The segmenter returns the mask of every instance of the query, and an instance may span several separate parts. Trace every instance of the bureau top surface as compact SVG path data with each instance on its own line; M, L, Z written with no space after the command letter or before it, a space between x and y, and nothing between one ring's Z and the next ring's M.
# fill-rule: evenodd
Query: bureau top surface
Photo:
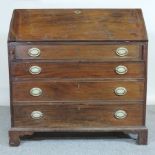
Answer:
M147 41L147 36L144 22L142 13L140 9L18 9L14 10L10 27L9 36L8 40L11 41L54 41Z

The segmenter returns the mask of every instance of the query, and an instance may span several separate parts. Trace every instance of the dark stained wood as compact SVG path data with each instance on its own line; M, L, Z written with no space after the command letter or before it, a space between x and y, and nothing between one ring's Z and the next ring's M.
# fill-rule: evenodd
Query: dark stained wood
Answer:
M119 101L124 100L128 100L132 101L137 100L143 100L144 92L143 93L144 88L144 84L143 81L112 81L84 82L59 82L45 81L43 82L39 80L40 81L21 81L13 82L13 89L12 93L13 97L13 102L18 101L67 101L94 100L117 100ZM42 89L42 95L40 96L35 97L31 95L30 96L30 91L33 87L37 87L41 89ZM127 93L123 96L117 96L114 92L114 90L118 87L124 87L127 89Z
M19 10L19 9L14 11L14 19L10 28L9 41L80 41L113 41L111 40L120 41L127 41L125 40L134 41L147 41L147 36L143 19L140 9L80 9L81 13L77 14L75 13L76 9L57 9L53 10L45 9L39 9Z
M53 10L49 9L18 9L14 11L11 22L8 39L8 56L9 64L10 86L11 128L9 132L10 142L10 146L16 146L20 144L20 138L26 135L31 135L35 132L88 132L92 133L99 132L118 132L120 131L138 134L137 144L147 144L147 129L145 126L146 104L147 76L147 52L148 48L147 35L142 13L141 9L57 9ZM114 118L114 112L121 109L127 111L127 118L120 120ZM37 75L31 75L28 70L33 64L42 67L41 73ZM37 87L41 88L43 92L41 96L37 97L31 96L29 92L32 87ZM39 48L41 52L40 56L33 58L28 55L28 50L34 47ZM123 65L128 68L128 72L123 75L117 75L114 68L119 65ZM31 119L31 112L38 109L44 113L43 118L36 120ZM120 47L124 47L128 49L128 55L120 58L116 53L116 49ZM114 92L115 87L125 87L128 93L123 96L117 96Z
M104 63L49 63L45 62L39 63L41 62L32 63L28 62L24 63L25 62L21 62L19 63L13 63L12 66L12 76L18 78L110 78L144 78L144 64L142 63L136 62L136 63L120 62L118 63L119 62L112 63L114 62L108 63L110 62ZM120 65L122 65L128 68L128 72L122 75L116 73L116 67ZM39 66L41 69L41 73L36 75L31 74L29 70L31 66Z
M46 134L48 137L45 138L49 138L49 132L54 136L58 136L59 135L62 139L62 134L68 136L66 135L71 136L86 136L84 135L89 136L91 133L91 136L103 136L103 131L105 136L106 133L106 135L110 133L113 134L117 134L117 135L121 132L125 132L126 134L133 133L137 134L141 131L147 131L147 128L144 126L124 126L123 128L118 126L117 128L112 127L98 128L93 128L93 129L88 127L86 128L75 128L69 129L71 128L37 128L14 128L13 126L9 132L10 133L10 146L18 146L20 143L20 138L22 138L24 136L30 135L32 139L33 137L33 132L38 133L37 136L44 136L44 133L48 133ZM147 143L142 143L139 145L145 144ZM138 140L137 138L137 142L138 144Z
M147 75L148 61L148 43L146 42L143 46L143 57L145 64L145 80L144 84L145 88L144 101L145 101L144 106L144 110L143 108L144 112L144 116L143 119L145 124L146 118L146 111L147 97L147 77L148 73Z
M148 131L149 130L146 129L142 130L138 132L138 136L137 143L141 145L147 145L148 141Z
M136 133L139 131L143 131L148 129L144 126L125 126L123 127L119 126L115 128L114 127L110 127L96 128L95 127L93 128L88 127L82 128L81 127L79 128L75 127L77 128L72 127L68 128L40 128L42 127L38 128L39 127L35 128L36 127L30 128L23 128L19 127L21 128L12 127L10 131L14 131L23 132L27 131L40 132L62 132L66 133L69 132L67 133L71 132L73 133L80 132L78 133L82 132L80 133L89 132L91 133L96 132L100 133L103 132L118 132L123 131L127 133L129 132Z
M9 134L9 139L10 137L9 142L10 146L16 146L20 145L20 137L22 137L26 135L31 135L34 133L31 131L24 131L18 132L20 131L12 131L14 130L11 131L10 129Z
M26 45L20 44L22 45L17 45L15 49L15 58L24 60L25 59L31 60L43 59L52 61L57 60L77 60L81 61L83 60L87 60L105 61L112 60L112 61L116 59L117 61L133 59L134 60L140 60L142 59L142 55L141 50L142 46L134 44L129 45L125 44L117 45L119 44L113 45L74 45L76 44L70 45L48 45L44 44L42 45L38 44ZM28 54L28 50L34 47L40 49L41 53L40 56L33 58L35 57L30 57ZM124 47L128 49L128 55L127 55L123 57L119 57L116 53L117 48L119 48L120 47Z
M68 105L67 103L63 105L56 104L58 105L30 105L14 106L14 125L17 127L30 127L59 128L77 128L81 128L79 127L86 128L88 127L95 128L93 127L100 128L112 126L118 127L116 126L132 126L136 125L139 126L143 125L143 121L142 117L143 113L143 105L141 104L126 104L128 103L120 104L94 104L88 105L84 104L82 105L78 104ZM125 119L121 119L121 120L115 118L114 116L115 112L119 109L121 109L126 111L128 115ZM41 111L43 113L43 117L41 119L35 120L31 118L31 114L33 111L37 111L37 110Z

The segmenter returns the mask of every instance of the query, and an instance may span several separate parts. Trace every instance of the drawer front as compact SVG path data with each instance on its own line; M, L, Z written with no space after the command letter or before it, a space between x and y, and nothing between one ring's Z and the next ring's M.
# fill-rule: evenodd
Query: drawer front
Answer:
M143 105L141 104L130 104L124 103L126 104L67 104L46 105L19 105L13 106L13 114L14 126L17 127L35 127L33 128L40 127L61 128L68 128L72 129L77 128L98 128L114 126L134 126L143 125Z
M143 78L144 76L144 63L137 62L129 63L125 62L117 63L71 63L32 63L26 62L28 63L12 63L12 74L14 77L21 78Z
M142 55L141 50L142 50L142 46L138 45L17 45L15 51L15 58L18 59L38 59L57 60L102 60L115 59L120 60L133 59L140 60ZM122 52L120 49L121 48L126 49L123 57L122 53L120 57L119 52Z
M100 81L94 82L96 81L88 82L75 82L69 81L71 82L65 81L46 81L36 80L34 81L19 81L13 82L12 92L13 94L13 101L69 101L90 100L119 100L117 101L124 100L131 100L129 101L138 100L143 100L144 96L144 82L142 81Z

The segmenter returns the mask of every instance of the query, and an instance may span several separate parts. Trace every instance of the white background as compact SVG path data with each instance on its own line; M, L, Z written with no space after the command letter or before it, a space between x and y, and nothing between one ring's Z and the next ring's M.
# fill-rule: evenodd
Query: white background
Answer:
M18 8L142 8L145 20L149 38L149 42L148 71L148 85L147 104L155 104L155 50L154 52L155 47L155 4L154 0L0 0L0 105L9 105L9 87L8 70L7 49L7 38L9 27L9 25L13 9Z

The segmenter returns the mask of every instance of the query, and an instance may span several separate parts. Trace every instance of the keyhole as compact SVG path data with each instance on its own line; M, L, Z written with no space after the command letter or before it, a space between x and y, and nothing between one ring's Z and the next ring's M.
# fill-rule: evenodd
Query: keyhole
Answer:
M77 14L81 14L81 11L79 10L75 10L74 13Z

